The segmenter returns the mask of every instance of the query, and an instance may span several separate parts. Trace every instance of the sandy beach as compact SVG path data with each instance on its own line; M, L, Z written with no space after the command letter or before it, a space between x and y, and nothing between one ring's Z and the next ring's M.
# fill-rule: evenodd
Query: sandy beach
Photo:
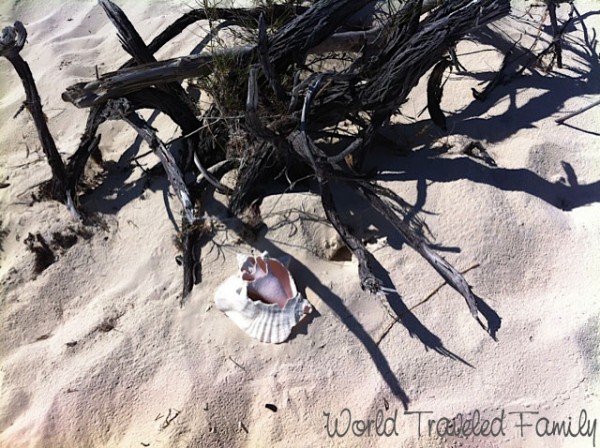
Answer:
M31 196L51 174L27 109L15 116L25 97L20 79L6 59L0 59L0 185L0 246L0 447L363 447L600 447L600 105L557 125L555 120L600 99L600 62L594 33L600 30L599 2L575 0L588 30L575 20L563 37L564 68L525 74L509 84L498 87L484 103L473 100L471 88L480 89L501 66L507 42L519 39L525 48L539 33L538 52L552 39L549 25L536 29L543 7L528 11L529 1L512 1L512 14L457 45L457 55L468 72L449 74L441 106L449 120L447 133L435 128L426 110L426 78L415 88L386 134L402 149L378 148L380 171L376 180L401 196L427 225L439 254L464 274L483 306L492 330L490 335L471 316L463 298L365 204L347 202L348 219L366 235L384 281L396 289L387 305L401 318L395 323L379 299L360 289L356 262L327 221L319 197L307 191L267 196L260 206L265 228L251 245L227 221L227 197L217 193L205 203L211 230L202 252L202 280L180 307L182 276L176 239L182 209L165 176L145 178L143 172L158 163L146 146L124 122L110 121L100 126L103 168L91 161L86 170L87 188L80 193L81 207L98 221L93 227L76 221L63 204ZM77 148L88 112L63 101L60 94L71 85L115 69L128 60L112 25L96 1L8 1L0 2L1 27L22 21L29 35L22 53L35 78L51 132L65 161ZM289 271L313 309L283 344L269 344L250 338L213 304L215 289L237 270L236 255L265 252L290 256ZM117 1L146 42L197 4L173 0ZM207 32L207 22L197 22L155 54L158 60L188 54ZM26 239L39 233L50 243L57 260L37 275ZM467 437L441 435L446 420L461 414L481 431ZM161 114L151 122L165 142L181 135L175 124ZM480 142L492 161L461 152L472 139ZM561 422L572 430L567 435L550 432ZM559 17L564 21L569 7L562 4Z

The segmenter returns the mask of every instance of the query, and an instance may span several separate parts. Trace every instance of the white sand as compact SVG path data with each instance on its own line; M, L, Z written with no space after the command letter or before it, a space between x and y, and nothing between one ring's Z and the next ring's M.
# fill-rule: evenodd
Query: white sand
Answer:
M165 209L166 179L154 179L147 190L135 183L141 172L125 161L115 164L136 138L122 122L103 124L101 149L105 159L113 162L99 178L95 192L83 199L84 208L103 217L89 240L81 239L39 276L33 276L33 257L23 242L29 233L39 232L51 241L53 232L68 234L81 227L59 202L31 202L33 187L50 176L28 112L11 119L25 97L19 79L6 59L0 62L0 181L11 185L0 192L2 243L0 257L1 362L0 445L5 447L344 446L427 446L592 447L591 437L538 437L531 426L520 437L517 411L536 411L524 418L533 423L541 417L573 423L574 433L583 408L591 420L600 418L599 381L600 249L599 106L559 126L553 120L598 99L600 92L600 63L583 57L581 25L565 36L565 68L550 76L529 76L498 89L484 105L472 104L470 90L478 81L452 74L442 103L453 131L432 145L455 144L445 155L430 149L436 130L416 124L398 130L402 145L420 148L405 158L385 152L386 166L398 166L398 171L385 173L383 182L420 210L445 258L461 270L480 264L465 275L474 290L503 320L495 342L471 317L461 296L447 286L393 327L378 347L376 343L391 320L378 300L360 290L355 261L324 261L313 254L324 246L311 238L316 225L322 240L336 241L332 229L303 219L289 225L278 211L290 208L323 215L317 199L302 193L265 199L262 209L269 230L253 248L292 256L291 272L316 311L288 343L268 345L248 338L212 304L214 287L234 272L235 253L251 250L215 219L215 239L222 251L208 243L203 250L203 280L182 310L178 305L182 279L173 238L175 231ZM104 73L126 61L113 28L95 2L21 1L0 2L2 27L21 19L30 33L22 55L32 68L56 143L65 158L76 149L87 113L61 101L60 94L70 84L94 77L95 64ZM415 307L443 282L437 272L384 226L364 207L354 205L356 227L376 228L372 248L408 308ZM423 417L437 419L478 411L489 420L504 413L504 436L463 439L418 435L417 415L404 415L403 399L411 411L432 411ZM121 0L120 4L147 41L191 6L183 2ZM396 436L327 437L325 411L337 418L346 407L355 419L396 416ZM467 42L459 47L460 62L476 73L498 69L502 55ZM198 24L158 53L159 59L188 53L204 33ZM480 139L498 164L494 169L459 152L467 138ZM425 105L424 87L420 85L402 110L409 124ZM161 116L154 124L166 140L177 135L175 126ZM525 26L515 18L497 23L514 38ZM582 13L599 9L592 0L577 3ZM598 13L588 16L587 28L600 30ZM171 192L167 200L179 222L179 205ZM97 329L107 318L117 325L111 332ZM515 16L523 14L523 2L515 3ZM151 155L140 161L150 167L156 162ZM264 407L268 402L277 406L277 413Z

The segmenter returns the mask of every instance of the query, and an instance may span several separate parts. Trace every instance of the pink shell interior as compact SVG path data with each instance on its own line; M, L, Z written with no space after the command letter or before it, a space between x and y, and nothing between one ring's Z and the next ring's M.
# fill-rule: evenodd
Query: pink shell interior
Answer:
M290 273L282 263L273 259L264 260L261 256L249 258L242 268L242 279L248 282L248 296L254 300L260 300L267 303L276 303L283 309L287 303L293 296Z

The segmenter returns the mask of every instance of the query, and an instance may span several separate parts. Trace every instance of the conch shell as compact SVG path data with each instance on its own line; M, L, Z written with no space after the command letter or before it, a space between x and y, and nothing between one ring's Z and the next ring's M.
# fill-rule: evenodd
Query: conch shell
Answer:
M270 257L267 251L258 256L250 256L238 255L239 274L230 277L216 289L215 300L217 308L225 313L240 328L249 335L263 342L272 343L280 343L285 341L291 333L292 329L304 316L312 311L312 306L297 290L293 279L285 264L278 260Z

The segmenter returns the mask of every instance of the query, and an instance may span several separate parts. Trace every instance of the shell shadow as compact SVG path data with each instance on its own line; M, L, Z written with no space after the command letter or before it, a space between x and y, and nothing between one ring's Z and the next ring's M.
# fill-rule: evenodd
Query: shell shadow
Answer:
M406 411L410 400L400 383L396 375L392 370L386 357L373 339L345 305L342 299L328 287L322 283L318 277L306 266L289 254L285 254L290 257L290 267L294 274L298 289L302 291L308 286L337 316L340 320L361 343L371 358L382 377L396 398L400 401ZM273 243L264 238L260 238L256 241L247 242L255 249L262 252L267 250L272 257L279 257L282 253ZM223 205L215 201L211 205L211 212L217 216L229 216L227 225L234 229L244 225L236 218L231 216ZM307 334L308 326L322 315L315 309L312 314L304 318L292 333L292 337L296 337L300 334Z

